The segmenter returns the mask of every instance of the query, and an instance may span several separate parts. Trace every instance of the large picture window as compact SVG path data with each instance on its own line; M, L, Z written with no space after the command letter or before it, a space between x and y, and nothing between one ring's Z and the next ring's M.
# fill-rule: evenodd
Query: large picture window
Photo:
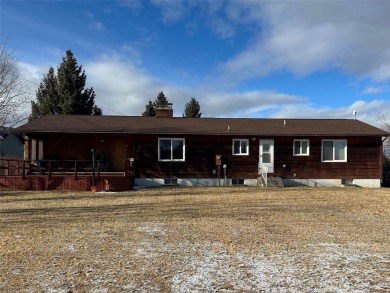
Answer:
M309 154L309 140L294 140L293 153L296 156L308 156Z
M325 162L346 162L347 160L347 141L345 140L323 140L322 143L322 161Z
M161 161L185 161L185 140L181 138L159 138L158 143L158 160Z
M249 140L247 139L234 139L233 142L233 155L249 155Z

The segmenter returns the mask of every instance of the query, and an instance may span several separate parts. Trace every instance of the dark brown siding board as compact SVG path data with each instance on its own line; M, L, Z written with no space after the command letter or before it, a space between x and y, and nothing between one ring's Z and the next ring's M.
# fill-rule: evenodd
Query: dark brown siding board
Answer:
M119 140L129 146L126 155L128 157L132 157L133 152L132 147L132 136L126 135L119 135L101 134L97 135L89 134L85 135L61 134L56 135L54 134L37 135L33 138L38 138L43 140L44 148L44 159L49 160L91 160L92 156L91 150L94 149L105 153L108 160L107 168L103 171L111 171L113 164L114 154L113 156L114 148L114 143ZM123 161L123 166L126 164Z
M227 137L213 136L208 137L200 136L177 136L145 136L137 138L136 159L136 177L147 178L208 178L216 176L212 171L218 169L215 165L215 155L222 155L222 164L227 164L227 171L230 177L256 178L257 174L258 150L258 145L250 144L250 156L232 156L232 137L226 136ZM158 137L175 137L184 138L186 143L186 155L185 162L158 162Z
M136 171L136 177L151 178L208 178L213 177L213 169L216 169L215 162L215 155L222 155L223 164L227 164L227 176L231 178L256 178L258 161L259 141L263 137L257 137L254 141L248 137L250 150L249 156L232 156L232 137L208 136L183 136L186 140L186 162L158 162L157 154L158 137L144 136L142 140L140 137L135 138L138 142L137 154L143 154L137 156L140 168ZM366 138L347 137L348 147L347 157L349 162L321 162L322 137L303 137L299 139L310 139L310 156L293 156L293 145L294 137L275 137L274 141L275 153L275 175L287 178L294 178L294 174L301 178L324 179L341 178L345 179L372 178L381 178L380 159L380 138ZM342 139L338 137L330 138L325 139ZM285 163L286 168L282 168Z
M30 176L23 178L20 176L0 176L0 190L55 190L78 191L90 191L90 176L79 177L77 180L72 176L54 176L50 178L46 176ZM122 191L131 190L133 186L133 178L130 178L122 176L103 176L98 183L99 189L103 189L103 180L107 179L111 185L113 191Z
M140 178L214 178L213 170L218 169L215 165L215 155L222 155L222 164L227 164L227 177L232 178L256 178L259 155L259 139L273 139L275 154L275 175L287 178L294 178L295 173L297 178L322 179L340 178L344 179L373 178L381 178L381 148L382 142L380 137L267 137L253 136L225 135L149 135L136 134L132 135L90 134L86 135L64 134L46 134L33 137L44 140L44 153L45 159L89 159L91 148L101 149L109 153L113 153L113 142L119 139L125 141L128 145L128 157L134 157L134 176ZM186 142L186 153L185 162L158 162L158 137L184 138ZM322 139L346 139L348 144L347 162L321 162ZM249 156L232 156L232 139L249 139ZM293 156L293 143L294 139L310 139L310 156ZM223 176L223 167L220 172ZM37 185L41 183L30 183Z
M295 173L298 178L321 179L336 179L340 178L345 179L368 179L381 178L380 151L381 139L377 137L372 138L368 137L361 138L353 137L340 138L338 137L315 137L310 139L310 156L293 156L292 152L292 147L294 138L281 138L275 139L275 173L286 178L294 178ZM321 162L322 139L347 139L347 162ZM286 168L283 168L283 164L286 164Z

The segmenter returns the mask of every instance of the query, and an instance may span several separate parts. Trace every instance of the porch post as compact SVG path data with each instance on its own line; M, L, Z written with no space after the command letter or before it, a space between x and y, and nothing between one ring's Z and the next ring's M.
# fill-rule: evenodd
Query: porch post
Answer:
M77 160L75 160L74 171L74 175L76 181L77 179Z
M48 170L49 168L48 173L48 177L51 178L51 162L50 160L48 166L49 166Z

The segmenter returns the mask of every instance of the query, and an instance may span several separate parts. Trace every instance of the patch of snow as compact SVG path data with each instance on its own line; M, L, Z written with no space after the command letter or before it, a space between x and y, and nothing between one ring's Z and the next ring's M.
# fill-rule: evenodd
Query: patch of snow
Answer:
M137 229L139 232L143 232L148 234L157 235L164 235L167 230L166 228L162 226L157 225L155 226L144 226L140 227Z
M71 243L71 244L68 245L67 248L71 253L76 253L77 251L77 249L75 245Z

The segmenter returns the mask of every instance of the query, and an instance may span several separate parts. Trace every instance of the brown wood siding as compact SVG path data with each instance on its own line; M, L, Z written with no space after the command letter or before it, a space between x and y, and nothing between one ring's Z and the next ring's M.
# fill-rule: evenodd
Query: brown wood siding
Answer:
M90 177L81 177L76 180L73 176L63 177L65 176L57 177L53 177L49 178L46 176L30 176L24 178L20 176L10 176L8 177L0 177L0 190L69 190L86 191L90 190Z
M86 135L56 134L52 135L46 133L45 135L35 136L43 141L44 159L49 160L92 160L92 148L96 151L94 159L104 161L105 166L103 171L124 171L126 157L131 156L132 151L127 148L132 145L131 142L132 137L128 135L114 135L104 134L96 135L90 134ZM126 151L122 149L126 147Z
M331 138L311 137L313 138L301 138L310 140L310 156L293 156L293 142L294 138L279 138L275 140L275 174L287 178L302 178L335 179L339 178L344 179L368 179L381 178L382 174L381 167L381 138L373 138L367 137L361 138L353 137L341 138L337 137ZM321 162L322 139L347 139L347 162ZM287 168L282 168L284 163Z
M104 151L108 156L108 165L106 171L111 171L115 154L114 142L119 140L127 146L126 157L134 157L134 176L140 178L217 178L213 171L218 169L215 165L215 155L222 155L222 164L227 164L227 178L256 178L259 155L259 139L274 139L275 175L285 178L332 179L357 179L364 178L368 179L381 178L381 137L258 137L238 136L228 135L224 136L178 135L161 136L155 135L111 135L107 134L91 135L79 135L47 134L33 137L44 141L44 158L61 160L72 159L85 160L90 158L92 148ZM158 137L177 138L185 138L185 162L158 162L158 141ZM347 139L347 162L321 162L322 139ZM310 156L293 156L293 143L294 139L310 139ZM249 139L249 155L238 156L232 155L232 139ZM221 176L224 171L221 167Z
M295 138L299 139L310 139L310 156L293 156L293 145L294 137L278 137L274 139L275 175L285 178L332 179L370 179L381 178L381 138L377 137L373 138L367 137L362 138L352 137L341 138L337 137L327 137ZM158 136L144 136L136 139L138 143L136 149L136 177L151 178L211 178L216 176L212 171L216 169L215 162L215 155L222 155L222 164L227 164L227 177L232 178L256 178L259 153L259 139L270 139L266 137L256 137L254 141L249 137L243 138L249 140L249 156L240 156L232 155L232 139L241 137L228 136L224 137L218 136L191 136L183 137L186 141L186 162L158 162ZM321 162L322 143L322 139L347 139L347 162Z
M20 176L0 176L0 190L55 190L78 191L90 191L91 180L91 176L78 176L78 178L74 178L74 176L54 176L50 177L41 175L33 175L24 177ZM102 176L99 180L96 178L98 190L104 190L104 180L107 179L111 187L110 191L125 191L132 190L133 186L133 178L130 178L122 176L112 176Z
M249 156L232 156L232 137L210 136L206 138L202 136L174 136L165 136L166 137L185 138L185 162L158 162L158 138L165 137L145 136L135 140L143 142L136 145L135 170L135 176L143 178L209 178L218 177L212 172L217 170L215 163L215 155L222 155L222 165L227 164L227 176L237 178L257 178L258 146L256 143L250 142L250 152ZM221 166L221 174L224 170Z

